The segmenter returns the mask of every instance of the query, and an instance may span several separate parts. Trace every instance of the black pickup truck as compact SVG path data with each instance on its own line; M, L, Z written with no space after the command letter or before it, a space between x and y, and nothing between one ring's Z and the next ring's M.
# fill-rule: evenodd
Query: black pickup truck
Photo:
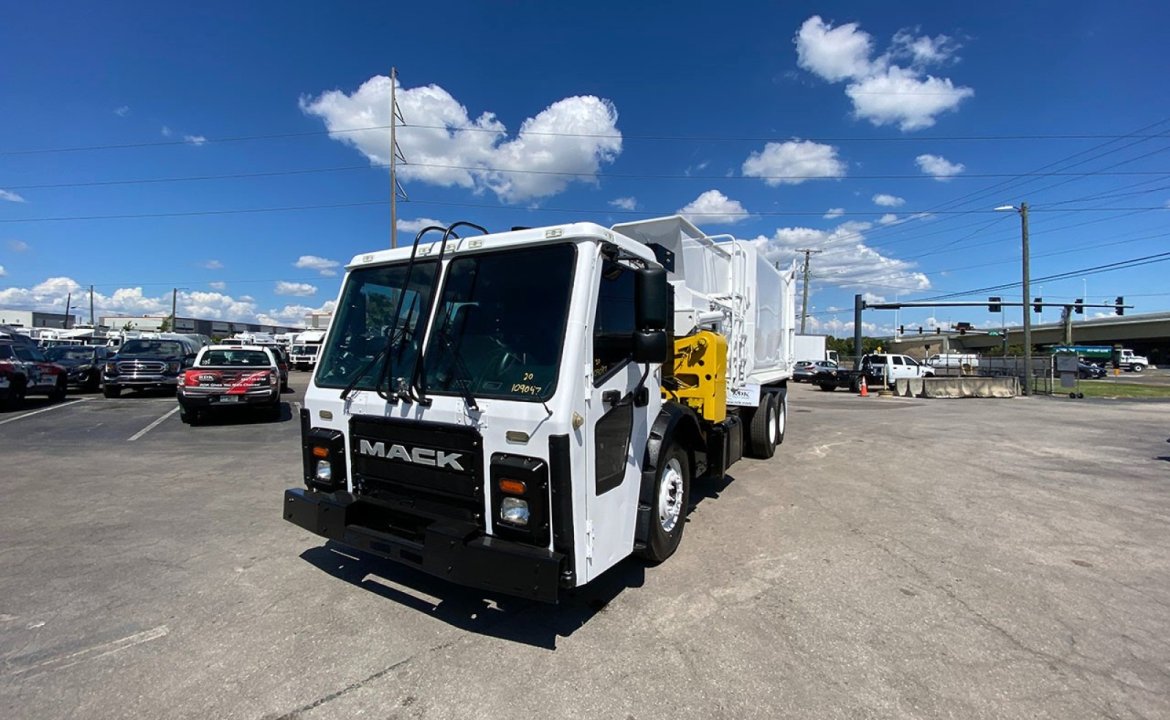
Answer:
M123 389L177 389L183 369L191 366L199 349L193 340L182 336L175 337L130 339L123 343L116 354L105 363L102 376L103 393L108 398L118 398Z

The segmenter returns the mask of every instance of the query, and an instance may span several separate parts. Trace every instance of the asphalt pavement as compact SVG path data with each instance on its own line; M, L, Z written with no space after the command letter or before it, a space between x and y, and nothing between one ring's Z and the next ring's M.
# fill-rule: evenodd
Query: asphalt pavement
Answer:
M597 717L602 718L1150 718L1170 716L1170 403L1036 397L1005 400L925 400L853 396L798 385L792 389L787 439L771 461L742 460L724 482L697 484L682 546L674 557L656 568L631 560L553 606L484 595L324 542L281 519L281 492L299 483L298 392L285 394L287 410L279 423L244 417L193 428L180 424L172 397L71 396L63 405L33 400L25 410L0 413L3 501L0 528L0 713L11 718ZM305 374L293 373L294 388L304 388Z

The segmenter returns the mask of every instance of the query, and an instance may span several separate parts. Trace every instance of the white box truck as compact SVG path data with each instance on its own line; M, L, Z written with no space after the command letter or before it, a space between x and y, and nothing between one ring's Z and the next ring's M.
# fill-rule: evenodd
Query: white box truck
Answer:
M294 369L305 371L311 370L315 367L319 351L326 334L325 330L309 330L298 334L293 340L289 350L290 364Z
M559 590L586 584L632 553L658 563L676 551L683 534L694 480L721 476L742 456L770 458L784 438L794 333L794 266L779 272L748 242L707 236L680 216L608 227L579 223L491 234L468 223L422 230L411 247L360 254L350 262L301 414L304 485L284 492L284 519L321 536L487 592L557 602ZM419 243L428 232L442 232L442 241Z

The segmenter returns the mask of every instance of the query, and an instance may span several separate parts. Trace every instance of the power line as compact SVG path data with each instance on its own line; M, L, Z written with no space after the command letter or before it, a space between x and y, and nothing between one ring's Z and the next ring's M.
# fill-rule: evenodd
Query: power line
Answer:
M423 163L399 163L403 168L446 169L490 173L622 179L689 180L735 180L748 181L771 180L864 180L885 179L908 180L935 180L932 176L921 174L883 174L838 176L821 174L817 175L715 175L552 171ZM335 166L330 167L166 177L87 181L64 183L22 184L5 183L4 188L10 190L55 189L205 181L305 175L357 171L389 168L389 163L368 163L359 165ZM1156 176L1144 182L1156 182L1170 175L1168 171L1142 171L1067 173L1062 175L1075 177L1130 176ZM977 173L960 176L956 179L1022 178L1031 177L1030 173ZM1051 177L1051 173L1036 176Z
M1166 134L1140 135L1119 135L1086 133L1044 134L963 135L899 137L828 136L800 138L771 135L743 136L646 134L604 133L580 133L522 130L515 137L534 136L688 142L782 142L794 140L827 143L986 142L991 141L1092 140L1140 137L1149 138L1170 137ZM234 135L204 138L199 144L230 143L263 140L327 136L389 130L391 126L386 124L351 128ZM113 143L47 148L8 149L0 151L0 156L11 156L181 146L193 144L186 140L165 140L125 143ZM508 136L507 130L469 126L411 124L398 126L399 131L418 129L452 132L485 133Z

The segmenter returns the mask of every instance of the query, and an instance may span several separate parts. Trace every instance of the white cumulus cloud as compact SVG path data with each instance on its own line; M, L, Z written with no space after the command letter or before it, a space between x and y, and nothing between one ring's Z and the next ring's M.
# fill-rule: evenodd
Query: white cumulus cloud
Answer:
M880 193L882 194L875 194L872 198L872 202L876 205L883 207L899 207L904 205L905 201L903 198L889 194Z
M947 35L921 36L906 29L895 34L887 51L875 58L873 38L855 22L834 27L815 14L804 22L794 38L799 66L831 83L847 82L845 92L852 102L855 116L877 126L896 124L905 132L934 126L938 115L958 108L962 101L975 95L972 88L956 85L951 79L927 74L927 67L954 63L959 44Z
M777 229L771 236L759 236L754 240L770 260L787 266L793 259L804 258L798 249L813 248L820 250L811 260L811 288L823 284L848 287L857 292L863 292L867 285L880 292L920 290L930 289L930 281L926 275L915 270L912 263L885 255L867 244L865 235L873 226L867 222L847 221L828 231L805 227L786 227Z
M793 140L781 143L768 142L761 152L752 152L742 166L744 176L763 178L766 184L773 187L785 184L800 184L811 179L837 178L845 176L847 165L837 157L837 150L834 146L808 141Z
M427 227L448 227L446 222L430 218L422 217L411 220L398 219L398 226L399 231L411 232L416 233ZM309 267L300 265L298 260L298 267Z
M294 267L302 269L310 269L318 271L323 276L336 276L340 262L313 255L305 255L299 257L297 261L294 263Z
M26 202L25 198L18 194L7 190L0 189L0 200L18 203L24 203Z
M206 137L199 135L189 135L184 135L185 142L198 146L200 146L206 143Z
M632 211L636 209L637 203L636 198L631 196L632 197L620 197L610 201L609 205L628 211Z
M823 215L824 219L834 219L843 216L845 212L843 208L831 208Z
M878 224L882 225L886 225L897 222L898 218L897 214L888 213L881 216L878 220Z
M130 107L126 105L117 107L113 110L114 114L120 117L125 117L129 115L131 111Z
M701 194L693 201L676 212L700 226L704 224L732 224L747 219L749 214L740 202L729 198L719 191L712 189Z
M923 173L933 176L937 181L946 181L964 171L966 167L960 163L953 163L940 156L929 154L923 154L916 157L915 162Z
M492 112L483 112L473 120L465 107L440 86L434 84L415 88L397 88L396 98L407 124L398 131L397 140L407 163L399 167L400 179L447 187L457 186L479 192L490 191L506 202L530 201L556 195L573 182L595 183L602 164L612 162L622 151L622 138L617 126L617 111L611 102L594 96L578 96L561 99L523 122L512 139L505 126ZM350 94L336 89L299 99L302 112L321 119L333 138L356 148L374 164L387 164L390 157L388 132L381 128L390 124L389 98L392 80L380 75L372 77ZM377 126L377 130L360 130Z
M314 295L317 291L317 287L307 283L303 283L283 281L278 281L275 286L274 291L277 295L308 296Z

